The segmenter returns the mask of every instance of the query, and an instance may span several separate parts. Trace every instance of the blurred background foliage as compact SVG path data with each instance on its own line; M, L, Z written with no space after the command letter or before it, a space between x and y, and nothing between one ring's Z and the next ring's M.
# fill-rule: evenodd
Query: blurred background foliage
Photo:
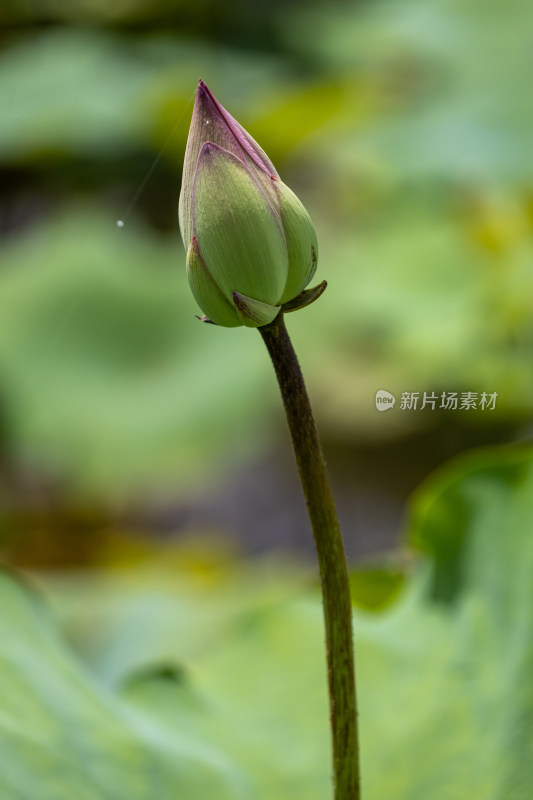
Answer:
M328 292L315 307L290 318L290 326L308 378L338 492L350 553L357 556L393 543L407 494L434 465L471 445L527 436L533 396L532 160L533 110L529 88L531 6L521 0L466 0L262 4L126 0L116 3L7 0L1 5L0 121L0 457L7 548L14 559L35 550L35 559L76 560L75 546L54 545L58 529L76 530L80 561L86 559L93 543L114 527L164 531L219 526L259 551L269 544L268 527L282 531L272 542L301 548L308 539L299 491L283 497L273 518L272 498L280 468L289 484L293 464L281 453L287 442L271 369L258 337L245 330L217 331L195 322L176 222L180 172L196 83L199 76L261 143L312 213L320 237L319 278L329 280ZM393 411L377 414L373 396L380 387L393 392L499 392L495 411ZM258 504L268 510L265 529L256 524Z
M275 557L239 562L228 552L194 542L144 554L142 565L126 570L40 576L38 592L12 575L0 573L0 707L0 799L51 800L76 796L86 800L145 800L178 796L183 800L267 800L300 797L317 800L331 796L323 626L318 586L296 563ZM354 616L362 751L364 799L455 800L462 798L528 800L533 789L532 744L533 588L533 454L530 448L500 448L460 459L423 485L411 507L410 542L425 553L396 601L378 613L361 607L361 574L354 574ZM49 608L43 611L43 589Z
M40 579L62 631L43 615L41 601L6 574L1 576L0 701L3 710L0 800L147 797L179 790L182 797L325 797L329 788L321 624L314 577L305 562L312 546L272 371L259 336L248 329L217 329L196 322L176 220L180 173L197 80L199 76L263 146L313 215L320 242L318 278L330 284L320 303L287 318L318 416L350 556L362 685L365 776L369 798L530 798L531 772L531 452L502 448L455 461L416 493L407 540L397 538L409 495L435 466L475 446L530 439L533 398L533 103L530 90L532 5L524 0L381 0L249 3L208 0L4 0L0 11L0 553L11 565L59 570ZM495 410L401 410L401 392L498 392ZM378 414L373 398L379 388L397 395L395 409ZM254 564L240 556L269 550L293 551L297 558L269 554Z

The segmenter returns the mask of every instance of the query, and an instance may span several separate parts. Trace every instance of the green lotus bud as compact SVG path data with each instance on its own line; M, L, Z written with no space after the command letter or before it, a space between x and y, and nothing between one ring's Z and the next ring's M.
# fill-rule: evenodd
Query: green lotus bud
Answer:
M295 194L283 183L271 162L257 143L216 100L201 80L197 92L184 162L180 206L180 229L187 252L187 269L190 286L197 302L209 319L219 325L259 327L272 321L286 302L292 310L299 307L297 299L311 279L316 269L317 257L316 233L309 215Z

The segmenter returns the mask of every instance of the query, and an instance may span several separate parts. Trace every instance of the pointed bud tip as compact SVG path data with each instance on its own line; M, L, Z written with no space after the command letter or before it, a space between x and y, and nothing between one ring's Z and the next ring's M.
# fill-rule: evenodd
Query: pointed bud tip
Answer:
M207 99L211 101L218 109L218 104L216 99L203 79L200 79L198 83L196 96L199 98Z

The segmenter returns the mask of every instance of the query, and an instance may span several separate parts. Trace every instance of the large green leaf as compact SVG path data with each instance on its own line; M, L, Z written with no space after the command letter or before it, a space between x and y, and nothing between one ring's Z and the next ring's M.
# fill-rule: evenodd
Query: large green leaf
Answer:
M1 612L0 619L0 796L3 800L119 800L148 800L155 797L189 800L205 797L228 800L247 796L242 779L225 757L196 738L191 730L185 731L177 719L173 720L173 734L91 678L67 650L50 619L39 609L37 599L5 573L0 579ZM179 694L187 703L189 692L181 690Z
M50 597L97 678L89 679L74 665L61 640L52 638L20 588L6 578L1 586L4 614L1 640L7 724L3 731L12 769L22 770L29 757L13 731L32 732L34 714L47 725L48 737L35 742L32 771L46 781L49 775L35 754L57 748L72 735L73 750L63 749L82 772L90 770L95 751L78 743L101 735L102 720L128 713L137 734L142 719L162 748L197 741L237 762L249 782L249 796L260 800L327 797L329 790L329 749L321 609L317 592L302 587L300 570L293 576L280 562L260 567L227 566L194 575L166 558L168 567L115 578L111 576L50 584ZM455 800L459 798L527 800L533 792L533 538L533 455L529 449L482 452L450 466L420 490L413 506L411 538L425 553L396 603L385 612L355 612L355 636L360 707L364 794L369 800ZM140 755L120 726L130 746L116 764L110 748L110 771ZM16 710L24 702L24 719Z

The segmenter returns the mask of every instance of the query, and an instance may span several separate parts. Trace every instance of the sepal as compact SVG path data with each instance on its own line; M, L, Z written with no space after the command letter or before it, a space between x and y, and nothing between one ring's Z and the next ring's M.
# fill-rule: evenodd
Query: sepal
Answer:
M254 299L236 291L233 291L233 299L236 312L243 325L254 328L263 326L273 321L280 311L280 306L274 306Z
M310 289L302 291L298 296L282 305L281 310L286 313L298 310L311 304L317 300L323 293L327 287L327 282L325 281Z

